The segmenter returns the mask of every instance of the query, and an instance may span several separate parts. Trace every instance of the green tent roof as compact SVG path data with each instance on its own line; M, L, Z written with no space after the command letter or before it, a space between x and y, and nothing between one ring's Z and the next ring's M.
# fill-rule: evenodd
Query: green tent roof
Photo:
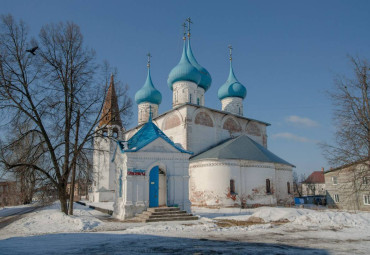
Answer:
M271 152L263 146L258 143L254 141L246 135L242 135L235 138L232 138L225 141L208 150L191 157L191 161L195 161L205 159L226 159L247 160L264 162L285 164L294 167L295 166L277 156Z

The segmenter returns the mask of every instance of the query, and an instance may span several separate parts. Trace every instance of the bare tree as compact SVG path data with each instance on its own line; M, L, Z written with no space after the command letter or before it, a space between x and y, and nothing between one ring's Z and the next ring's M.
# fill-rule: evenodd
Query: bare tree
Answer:
M8 161L8 157L1 157L2 163L9 169L25 167L46 177L57 191L62 211L67 214L67 186L72 169L79 164L85 164L92 149L91 141L97 130L95 128L101 117L101 113L108 86L104 82L105 77L97 72L99 66L96 64L94 51L85 47L83 43L83 37L78 26L72 22L46 25L41 28L38 40L29 40L26 25L22 22L17 23L11 15L1 17L0 32L0 110L5 118L0 121L10 127L16 126L23 122L29 123L31 128L15 141L10 139L6 145L2 146L2 156L10 152L7 147L36 133L40 140L37 146L42 149L40 153L28 158L14 158ZM120 114L122 119L127 121L126 116L130 115L132 101L127 95L127 86L119 96L121 104ZM80 170L85 166L81 165Z
M350 57L350 61L353 68L353 77L349 78L342 76L335 78L335 88L329 93L334 107L334 120L336 128L335 137L336 139L335 144L322 144L323 151L330 164L335 167L344 168L343 172L346 178L340 181L346 186L347 194L350 199L357 199L359 191L367 187L363 185L363 179L370 175L369 159L370 157L370 110L369 93L370 95L369 81L370 63L365 59Z
M305 180L305 178L304 174L301 174L299 177L298 174L296 171L293 171L293 190L294 196L302 197L302 186L301 182Z

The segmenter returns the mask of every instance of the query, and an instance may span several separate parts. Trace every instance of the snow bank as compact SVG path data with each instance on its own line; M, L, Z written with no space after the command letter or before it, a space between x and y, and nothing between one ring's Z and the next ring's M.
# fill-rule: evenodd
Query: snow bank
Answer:
M291 225L309 227L331 227L340 228L344 227L367 228L370 226L370 213L364 212L359 212L355 213L334 211L330 210L316 210L292 208L266 207L261 207L254 209L249 209L227 208L222 209L194 208L193 212L199 216L212 218L215 220L221 220L223 219L241 221L247 221L252 218L250 217L262 219L264 223L289 221Z
M74 210L74 215L70 216L65 214L60 211L60 206L58 202L39 211L34 212L7 226L2 230L2 234L21 235L34 235L51 233L72 232L78 232L90 230L100 225L102 222L98 219L94 217L87 211L83 209L78 209L78 206Z

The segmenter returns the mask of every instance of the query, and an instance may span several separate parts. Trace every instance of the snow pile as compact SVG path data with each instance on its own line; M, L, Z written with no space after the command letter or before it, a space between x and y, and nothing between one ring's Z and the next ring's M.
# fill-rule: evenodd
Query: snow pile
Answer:
M323 211L325 212L310 211L310 212L300 216L295 219L291 224L304 226L333 227L337 228L348 227L352 227L357 229L361 228L362 229L370 227L370 213L361 212L355 213L343 212Z
M60 211L60 205L56 203L42 210L31 213L25 217L9 225L3 229L2 233L17 233L23 235L33 235L50 233L71 232L78 232L90 230L100 225L102 222L91 215L90 215L88 211L79 209L78 208L74 209L74 215L66 215Z
M213 218L215 220L228 220L258 222L260 219L260 223L289 222L289 224L296 226L326 228L341 228L345 227L364 228L368 228L370 225L370 213L364 212L353 213L328 210L316 210L292 208L266 207L260 207L255 209L245 209L241 210L236 208L214 209L201 208L196 208L193 212L200 216ZM250 226L248 229L252 229Z

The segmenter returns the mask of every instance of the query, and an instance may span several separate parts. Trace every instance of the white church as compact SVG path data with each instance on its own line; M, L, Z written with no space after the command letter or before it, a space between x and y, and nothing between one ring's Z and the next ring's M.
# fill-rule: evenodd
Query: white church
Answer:
M123 128L118 111L118 104L112 76L98 129L103 131L94 141L93 169L94 175L93 187L88 199L94 202L114 201L114 217L121 219L131 218L151 207L177 207L189 212L192 206L223 207L291 204L293 200L292 195L292 171L293 165L275 155L267 149L267 137L266 128L270 124L243 116L243 101L246 96L246 87L235 78L230 47L230 73L225 83L218 89L218 97L221 102L221 109L206 108L204 95L211 86L212 79L208 71L198 63L193 54L190 41L190 28L186 37L184 33L184 44L180 62L169 72L168 85L173 92L172 109L160 114L158 108L162 100L161 94L155 87L152 81L150 71L150 54L148 61L148 73L144 86L135 94L135 100L138 106L138 126L129 130Z

